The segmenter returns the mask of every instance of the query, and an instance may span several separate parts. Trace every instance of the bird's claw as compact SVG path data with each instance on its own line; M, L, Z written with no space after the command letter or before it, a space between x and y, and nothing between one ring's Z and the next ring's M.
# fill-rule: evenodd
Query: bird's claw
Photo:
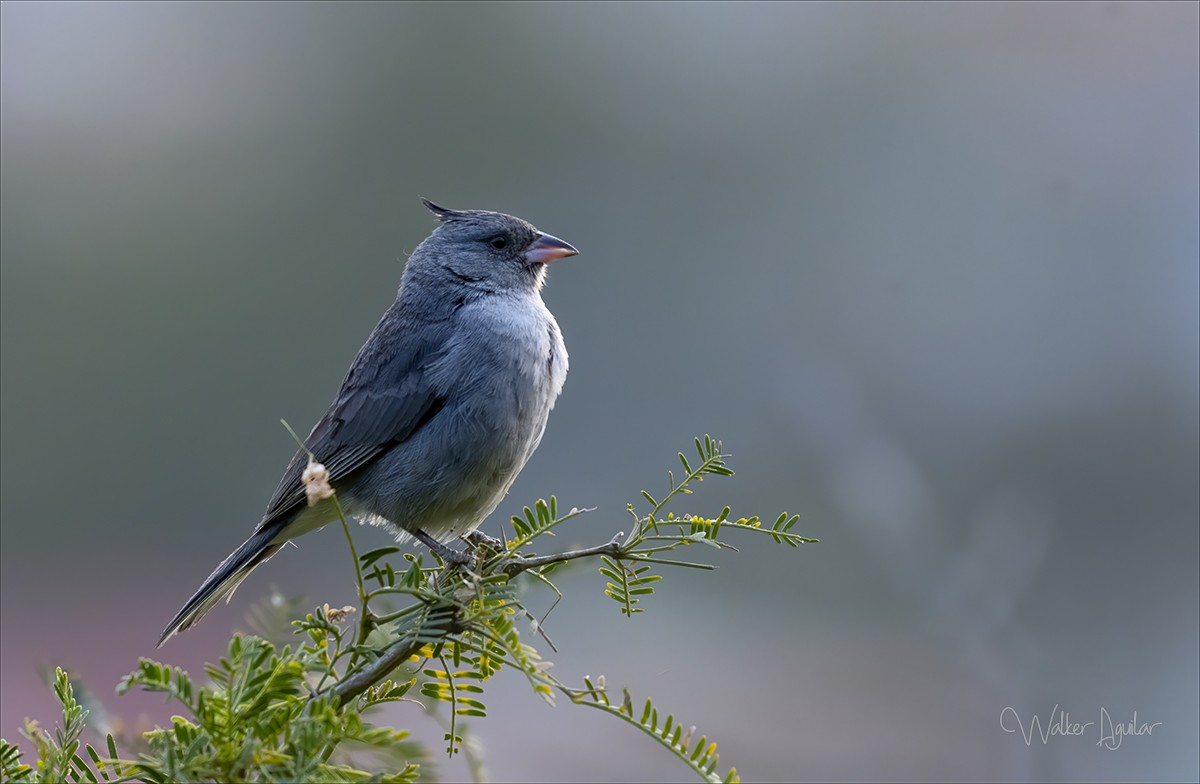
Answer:
M484 546L497 553L503 551L503 541L485 534L477 529L462 536L462 538L467 544L473 548L477 548Z

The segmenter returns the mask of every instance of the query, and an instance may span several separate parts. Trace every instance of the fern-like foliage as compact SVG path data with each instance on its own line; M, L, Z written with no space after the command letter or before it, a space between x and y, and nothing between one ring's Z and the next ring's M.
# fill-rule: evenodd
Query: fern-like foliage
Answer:
M609 580L603 593L621 604L621 612L627 616L643 612L643 608L637 607L640 596L653 593L652 583L662 579L660 575L647 574L650 565L635 566L627 565L625 561L604 554L600 558L603 564L598 571Z
M62 707L63 725L55 729L53 735L44 730L35 722L27 720L21 735L34 744L38 755L34 767L21 762L22 754L19 748L0 737L0 782L40 782L71 781L106 782L123 780L126 774L117 758L115 742L111 734L106 736L107 755L101 756L91 744L81 744L88 712L77 701L67 673L60 668L56 668L52 686L56 697ZM80 755L81 748L90 760L86 762Z
M720 777L715 744L682 726L647 700L639 714L626 691L619 704L612 702L602 680L585 679L583 689L569 687L550 675L551 664L527 637L549 641L543 625L524 604L519 575L527 574L562 597L549 575L567 562L596 557L606 593L630 619L646 610L643 604L671 567L713 569L708 561L679 559L678 552L699 545L702 552L736 549L725 538L731 532L767 535L775 543L793 547L813 541L791 531L799 518L783 513L768 527L757 517L732 518L728 506L714 517L669 511L667 507L709 476L732 476L719 442L707 436L695 440L696 458L678 454L683 471L678 480L672 470L662 499L642 490L650 510L640 515L630 503L633 528L602 545L542 556L531 549L561 525L588 510L559 511L556 499L540 500L512 519L512 537L501 541L474 535L468 565L425 565L423 559L390 545L358 555L343 516L342 522L354 560L360 606L335 609L325 605L292 622L293 646L278 631L283 601L252 613L251 624L261 636L234 635L223 657L206 667L207 683L199 684L181 669L145 659L118 685L118 694L135 688L163 694L181 708L168 727L147 732L135 759L119 759L112 735L107 738L106 756L80 743L87 713L74 698L66 674L58 670L54 688L63 706L63 727L52 736L30 722L24 734L37 748L36 766L26 765L18 748L0 739L0 781L330 781L415 781L423 754L403 732L366 723L363 713L380 704L415 701L415 695L447 712L445 752L452 757L466 747L464 720L486 718L485 684L507 668L522 674L535 693L552 705L559 693L574 703L598 709L640 729L707 781L737 781L735 769ZM467 752L473 771L481 767L473 752ZM372 762L370 771L361 766L364 750Z
M150 782L194 781L415 781L418 766L409 763L380 774L361 770L343 761L337 751L346 742L387 754L393 745L403 742L408 733L365 724L358 708L344 709L332 695L310 697L310 681L327 677L330 669L329 638L340 636L341 630L329 620L326 608L320 608L295 625L314 642L294 650L289 645L280 649L260 637L234 635L223 658L206 668L211 684L196 687L184 671L146 659L118 684L118 694L135 688L163 694L180 704L188 715L172 717L172 727L147 733L148 750L127 764L135 771L138 780ZM396 698L397 686L372 693L375 701Z
M515 536L512 540L508 541L506 549L508 553L516 553L541 536L554 536L553 529L562 524L580 515L595 510L574 508L559 516L556 497L551 496L549 501L538 499L532 510L527 505L523 510L523 516L513 516L510 521L513 527Z
M422 674L428 679L420 691L427 699L447 706L450 714L446 751L452 756L462 747L458 718L486 716L483 694L486 682L506 666L522 672L536 692L550 703L558 692L579 703L583 693L602 696L581 703L610 709L649 733L706 779L714 778L717 761L714 743L691 747L671 717L660 727L657 710L648 702L647 713L639 722L630 711L609 705L603 691L572 689L554 679L536 648L521 639L516 621L527 618L538 633L542 628L525 606L511 578L526 571L560 594L549 578L550 571L572 560L596 556L606 582L604 591L629 618L644 611L641 601L650 595L664 575L650 572L653 565L713 569L711 564L663 556L691 545L734 550L722 534L732 531L768 534L774 542L791 546L817 541L792 532L798 516L783 514L767 529L757 516L734 519L727 506L715 517L667 512L665 507L678 497L693 494L692 485L711 476L732 476L719 442L707 436L695 440L698 460L678 454L684 472L678 480L668 471L668 489L660 501L645 490L642 496L653 506L646 516L634 515L633 531L596 547L548 556L533 555L528 549L563 523L587 510L573 509L560 515L556 499L541 500L512 519L513 537L478 549L473 567L454 571L422 568L419 558L401 575L382 558L391 553L376 551L363 555L363 570L374 587L366 597L403 594L418 601L403 611L379 617L389 624L389 639L409 642L391 643L389 651L417 651L427 660L435 659L442 666L425 668ZM393 665L387 650L366 654L371 659ZM352 696L358 692L347 688L342 695Z
M510 564L507 569L526 568L553 588L547 577L549 570L577 557L597 556L600 560L599 573L606 578L604 593L618 604L622 614L630 617L645 610L638 604L652 594L663 575L651 572L650 564L709 570L716 568L711 563L670 558L663 556L697 544L716 549L737 550L721 536L723 530L767 534L776 543L793 547L818 541L791 531L800 516L782 513L769 528L764 528L758 516L731 519L728 505L715 517L690 514L677 515L666 509L674 500L694 493L693 485L711 476L728 477L734 473L726 464L721 442L707 436L693 440L697 455L695 463L680 451L677 455L684 472L677 480L674 471L668 471L668 487L661 499L642 489L641 496L652 506L646 514L639 515L633 503L626 507L633 519L633 529L628 535L622 534L606 545L557 556L542 567L539 558L526 559L524 563ZM555 499L548 503L539 500L535 513L526 508L524 518L512 518L520 542L527 542L582 511L574 509L566 516L557 519ZM509 556L515 554L516 546L513 542L508 549Z
M649 698L645 701L640 716L636 716L633 702L628 690L623 690L623 697L620 705L610 702L602 677L595 682L585 676L583 689L573 694L571 699L575 703L601 710L641 730L681 759L703 779L718 784L722 782L734 783L740 781L735 768L731 768L723 778L716 772L719 761L715 742L711 742L704 736L694 739L696 729L694 725L686 729L670 714L665 714L660 724L659 711Z

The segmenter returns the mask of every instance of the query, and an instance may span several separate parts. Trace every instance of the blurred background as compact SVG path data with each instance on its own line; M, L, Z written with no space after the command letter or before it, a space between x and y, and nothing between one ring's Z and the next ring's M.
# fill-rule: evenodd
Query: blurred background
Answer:
M2 262L2 609L0 733L14 739L23 717L57 720L38 668L62 664L128 724L168 720L172 707L111 692L186 597L254 525L294 447L279 418L305 432L325 409L354 353L392 298L405 257L436 224L417 199L516 213L583 251L553 267L545 294L571 349L571 374L542 444L485 532L541 495L599 509L559 536L562 547L603 542L626 524L625 504L664 486L676 452L704 432L723 439L737 477L708 482L677 511L803 515L797 531L822 540L796 551L750 536L710 574L672 573L634 621L620 617L591 566L560 579L566 598L546 623L559 647L555 672L566 683L600 673L705 731L746 780L1197 780L1198 696L1198 13L1196 3L948 4L4 3L0 11ZM550 710L514 675L489 687L490 716L472 725L495 780L689 780L687 769L633 729L569 704ZM261 569L200 627L168 643L157 658L195 670L218 655L250 605L272 589L340 606L354 597L343 536L331 528L305 538ZM1110 751L1093 725L1083 737L1022 738L1013 721L1050 723L1056 705L1074 721L1158 723ZM385 717L440 749L442 728L408 705ZM444 779L468 776L459 759L437 763ZM388 543L382 531L363 529L360 548Z

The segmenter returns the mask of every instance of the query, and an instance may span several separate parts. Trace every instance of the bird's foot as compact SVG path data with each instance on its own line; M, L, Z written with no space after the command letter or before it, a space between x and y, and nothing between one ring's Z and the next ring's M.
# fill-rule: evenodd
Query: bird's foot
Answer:
M479 530L475 530L463 535L462 539L472 548L486 547L497 554L504 551L504 543L499 539L495 538L483 533Z

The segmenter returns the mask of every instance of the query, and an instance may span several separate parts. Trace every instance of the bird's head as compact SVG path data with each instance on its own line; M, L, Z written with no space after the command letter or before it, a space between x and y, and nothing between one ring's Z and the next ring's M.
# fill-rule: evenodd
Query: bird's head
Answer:
M420 244L409 259L409 266L417 265L415 271L482 291L537 290L543 283L547 263L579 253L573 246L536 228L522 219L496 212L477 210L460 211L443 208L426 199L421 199L425 206L438 217L440 224L430 236Z

